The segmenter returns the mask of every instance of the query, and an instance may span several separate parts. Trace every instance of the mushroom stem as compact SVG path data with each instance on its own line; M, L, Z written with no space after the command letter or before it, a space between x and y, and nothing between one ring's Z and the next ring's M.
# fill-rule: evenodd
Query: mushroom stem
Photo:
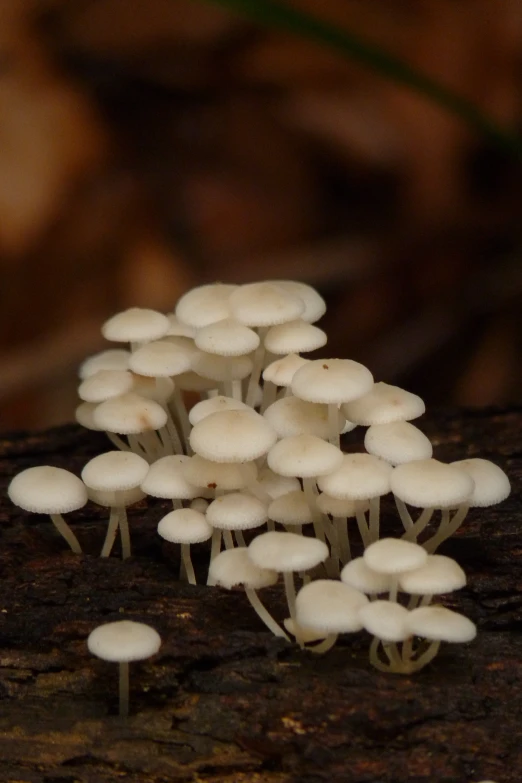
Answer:
M232 381L232 395L231 393L232 398L242 402L242 386L241 381L236 379Z
M120 717L126 719L129 714L129 663L126 661L119 663L119 713Z
M391 670L389 664L384 664L380 659L378 653L379 646L381 645L381 640L377 637L373 637L370 647L369 653L369 657L370 663L373 667L382 672L389 673Z
M448 509L444 509L442 513L442 520L439 529L435 535L424 544L426 551L431 554L448 538L452 536L461 526L469 510L469 504L462 504L450 520L450 513Z
M169 454L183 454L184 450L182 444L178 431L167 407L164 407L168 415L166 426L163 429L166 435L165 451Z
M340 447L339 418L339 411L337 403L328 403L328 417L329 439L330 443L338 448Z
M320 643L314 646L308 648L312 652L316 654L323 654L329 651L335 644L339 635L335 633L331 633Z
M72 551L77 554L81 554L82 550L78 540L68 524L66 523L61 514L57 513L49 515L56 529L62 536L69 545Z
M351 550L349 538L347 518L336 517L338 518L334 518L333 522L336 527L339 541L340 557L341 563L344 565L348 563L351 559Z
M106 431L105 435L106 434L108 438L114 446L118 449L122 451L130 451L130 446L121 439L117 434Z
M255 396L257 387L261 373L265 352L264 340L269 327L259 327L257 331L260 339L260 342L254 354L252 371L249 380L245 398L245 403L252 408L254 407Z
M117 535L119 524L119 511L118 507L111 507L109 521L106 535L100 555L100 557L109 557L111 553Z
M277 385L269 381L263 381L263 393L262 402L260 412L262 415L270 405L276 400L277 394Z
M431 662L436 656L439 650L441 644L440 640L436 640L431 642L431 643L423 654L416 660L411 663L409 668L409 672L415 672L419 671Z
M245 587L245 592L250 603L257 614L262 621L275 636L290 641L288 636L271 615L261 601L254 589Z
M225 544L225 548L228 549L234 549L234 542L231 531L227 529L223 529L222 532L223 537Z
M294 577L292 572L284 572L284 577L285 593L290 616L294 625L296 641L302 649L304 645L300 632L296 616L296 598Z
M365 514L361 507L359 502L356 501L355 507L356 517L357 524L364 548L367 548L371 542L370 540L368 527Z
M396 643L389 643L383 642L383 647L384 651L388 658L390 662L390 667L389 671L393 673L404 673L403 662L401 657Z
M234 534L237 542L238 547L245 547L247 546L242 530L235 530Z
M330 528L329 520L320 512L317 506L316 499L315 478L303 477L303 488L307 503L310 509L312 516L315 535L321 542L326 543L326 535L325 528L327 524ZM337 539L332 525L332 531L329 530L329 540L333 539L331 556L326 560L324 564L327 574L330 578L334 578L339 575L338 563L339 555ZM335 562L337 562L337 569L335 563Z
M380 497L375 497L370 499L369 514L369 540L373 543L379 539L380 515Z
M422 512L413 525L403 534L402 539L415 542L430 522L434 512L434 507L427 507Z
M212 534L211 547L210 559L210 563L216 558L220 551L221 547L221 530L215 528ZM215 583L209 574L207 581L207 585L210 586L214 585Z
M397 575L393 575L390 579L389 602L397 602L397 598L399 582L399 579Z
M181 437L184 444L186 454L190 455L193 453L190 444L190 435L191 427L182 392L179 388L175 385L170 404L172 414L179 424L181 431Z
M252 475L244 463L240 463L239 468L247 490L268 506L271 502L272 498L266 491L256 478L252 478Z
M405 531L409 531L413 526L414 524L410 514L405 504L401 499L394 495L395 503Z
M126 559L131 556L131 545L128 521L126 510L124 507L119 507L118 512L119 523L122 551L122 559Z
M182 543L181 548L182 561L184 566L186 576L189 584L195 585L197 584L194 570L191 558L190 551L190 544Z

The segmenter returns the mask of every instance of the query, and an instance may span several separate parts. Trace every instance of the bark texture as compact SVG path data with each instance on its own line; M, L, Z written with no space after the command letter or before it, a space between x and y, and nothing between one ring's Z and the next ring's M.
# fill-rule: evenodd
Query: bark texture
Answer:
M507 471L513 483L513 495L498 508L473 511L461 531L440 550L455 557L467 571L470 586L443 602L465 613L479 625L478 639L468 646L446 645L430 667L413 677L382 675L368 667L368 637L346 637L325 657L317 657L272 638L260 624L242 593L178 583L179 552L155 535L156 523L168 507L160 502L139 505L129 512L134 554L129 561L97 558L105 534L107 513L90 506L67 517L86 554L72 555L47 519L13 509L3 491L0 500L0 700L0 781L32 783L94 783L239 782L462 783L489 779L504 783L519 783L522 764L522 516L519 489L522 472L521 409L469 412L441 411L423 425L441 460L478 456L493 459ZM152 661L131 665L131 716L125 725L117 717L118 667L90 657L85 638L96 625L123 617L146 622L158 629L165 643ZM18 433L0 438L0 476L3 486L22 468L51 463L78 472L89 457L107 448L103 438L70 426L39 434ZM279 618L285 617L281 587L266 590L263 597ZM207 547L195 548L196 570L203 576Z

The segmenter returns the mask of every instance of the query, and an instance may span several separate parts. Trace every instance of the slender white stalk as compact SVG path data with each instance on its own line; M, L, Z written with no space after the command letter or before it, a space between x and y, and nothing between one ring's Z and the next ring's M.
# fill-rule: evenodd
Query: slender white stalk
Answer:
M395 503L405 531L409 531L413 526L413 521L409 512L405 504L401 499L394 495Z
M121 718L126 719L129 714L129 662L119 662L119 714Z
M431 507L427 507L420 515L413 525L403 534L402 539L409 541L417 541L418 537L428 525L431 520L435 509Z
M225 548L228 549L234 549L234 543L231 531L227 529L223 529L222 532L223 537L225 544Z
M283 638L287 641L291 641L288 636L275 620L262 603L255 590L245 587L245 592L250 603L262 621L266 626L276 637Z
M296 641L302 649L304 645L300 632L296 616L296 598L294 576L292 572L284 572L284 577L285 593L290 617L293 621Z
M360 502L356 501L355 507L356 517L357 524L364 548L366 549L369 545L371 543L368 526L365 513L363 510Z
M181 546L181 552L182 560L184 567L188 583L194 585L196 584L196 579L190 553L190 544L183 543Z
M264 413L267 408L276 401L278 387L273 383L269 381L263 381L263 395L260 413Z
M329 438L329 442L333 445L340 447L339 418L339 411L337 403L330 403L328 406L328 416Z
M469 504L462 504L451 519L449 509L444 509L442 513L442 522L436 534L423 545L428 553L433 553L444 541L450 537L459 529L468 513L469 508Z
M120 438L117 434L105 431L105 433L113 445L118 449L122 451L127 451L131 450L129 444L124 442L122 438Z
M399 575L393 575L390 580L389 601L392 602L397 602L397 598L399 582Z
M232 398L242 402L242 385L240 380L233 380L232 383L232 395L231 393Z
M82 550L78 540L73 532L62 516L63 515L56 513L58 514L50 514L50 517L56 529L62 536L68 544L73 552L77 554L81 554Z
M237 543L238 547L246 547L247 545L242 531L240 530L235 530L234 533Z
M182 391L175 385L173 393L171 397L170 404L171 409L174 419L178 422L181 432L181 439L185 448L185 453L189 455L193 453L191 448L189 439L191 427Z
M109 521L105 540L100 555L102 557L109 557L110 555L115 541L119 526L119 507L111 507Z
M431 642L426 651L418 658L414 661L410 663L409 670L411 673L419 671L431 662L436 656L439 650L441 642L438 640Z
M369 539L371 543L375 542L379 539L380 521L380 497L374 497L369 500Z
M348 528L348 522L347 518L339 517L335 517L332 523L336 526L339 542L340 558L342 565L345 565L352 559Z
M259 327L257 330L260 340L259 345L254 354L252 371L249 380L244 402L253 409L257 387L262 370L265 352L264 340L269 327Z
M215 528L213 531L211 543L210 564L215 559L220 552L221 546L221 530ZM211 578L209 573L207 580L207 585L210 586L214 585L215 581Z
M378 653L379 648L381 644L381 640L377 637L373 637L372 641L370 646L369 655L370 664L379 671L389 673L390 671L390 664L384 664L380 659Z

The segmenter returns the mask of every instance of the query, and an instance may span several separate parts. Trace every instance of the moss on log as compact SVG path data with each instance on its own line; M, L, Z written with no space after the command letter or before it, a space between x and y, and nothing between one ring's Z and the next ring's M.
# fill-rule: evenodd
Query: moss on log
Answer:
M91 783L242 782L461 783L491 779L503 783L519 783L522 766L522 516L519 491L522 472L522 409L469 412L442 411L423 424L441 460L480 456L493 459L509 473L514 490L510 499L497 508L472 512L461 531L440 550L457 558L468 574L469 586L443 603L466 614L479 624L478 640L467 646L445 645L433 664L415 677L384 675L370 669L367 660L368 637L346 637L325 657L317 657L272 638L256 618L242 593L178 583L179 558L176 550L155 535L156 523L168 506L162 502L142 503L129 513L135 556L127 561L97 558L105 533L106 513L91 506L68 517L87 554L73 556L46 518L20 512L1 494L0 701L0 781L32 783ZM131 666L131 718L124 724L117 718L117 668L90 656L84 642L95 625L124 617L146 622L158 629L165 643L154 660ZM68 426L39 434L18 433L0 438L0 475L4 488L15 473L27 466L48 463L79 471L89 457L107 448L103 437ZM280 617L285 616L280 589L269 588L266 601ZM203 575L206 549L195 550L196 569Z

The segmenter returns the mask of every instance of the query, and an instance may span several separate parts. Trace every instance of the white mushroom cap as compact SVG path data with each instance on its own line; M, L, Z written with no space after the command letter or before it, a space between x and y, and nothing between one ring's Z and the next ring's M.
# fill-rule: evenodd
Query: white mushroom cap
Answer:
M301 316L301 318L309 323L313 323L319 320L323 316L326 311L326 303L321 295L311 286L299 281L285 280L273 280L268 281L299 297L304 303L305 309Z
M375 456L363 453L344 454L342 462L338 469L325 476L321 476L318 480L318 485L321 491L338 498L343 499L361 500L381 496L389 492L392 469L389 464Z
M460 566L451 558L440 555L428 555L426 563L417 569L401 575L399 582L400 590L415 595L434 595L447 593L460 589L466 585L466 575Z
M295 477L291 477L281 476L275 473L270 468L265 467L259 474L257 479L258 483L273 500L281 496L301 489L300 481Z
M394 575L420 568L426 563L428 555L421 545L400 539L384 538L369 545L363 555L366 565L371 569L379 573Z
M509 480L504 471L492 462L488 460L477 458L471 458L451 463L451 465L465 471L471 477L474 482L474 488L470 500L470 505L474 507L487 507L501 502L509 496L511 489Z
M121 434L134 434L150 430L156 430L162 428L167 423L167 413L158 403L131 392L108 400L98 405L93 415L94 422L99 428L109 432Z
M298 369L311 361L295 354L289 354L289 355L270 363L264 370L262 374L263 379L281 387L287 387L291 386L293 378Z
M218 497L208 506L206 514L207 521L215 528L227 530L243 530L256 528L264 524L268 517L266 505L252 494L245 492L235 492Z
M290 572L309 570L328 558L329 552L325 543L317 539L286 532L277 532L271 531L257 536L248 546L249 556L254 564L263 568L269 567L279 572Z
M116 662L129 662L146 659L157 653L161 645L161 638L155 630L146 624L125 620L121 620L99 626L90 633L87 642L89 651L97 657L107 661Z
M166 314L166 316L169 322L169 328L165 336L185 337L193 339L196 334L196 328L182 322L174 312Z
M252 359L248 356L232 356L226 357L204 352L198 352L194 357L192 362L193 370L198 374L214 381L222 382L229 380L242 380L251 374L253 367Z
M15 505L29 512L45 514L59 514L71 512L84 506L88 499L86 487L78 477L64 469L51 466L40 466L26 469L16 475L11 481L8 488L8 496Z
M258 347L260 339L256 332L232 318L227 318L208 325L198 330L195 339L196 346L202 351L223 356L237 356L250 353Z
M191 458L185 455L169 455L159 459L150 466L147 474L141 484L141 489L147 494L153 497L171 499L193 499L199 496L200 489L187 481L184 475L183 466Z
M264 415L280 437L285 437L306 434L328 439L330 432L328 413L328 406L323 404L309 402L293 396L287 396L276 401L265 410ZM340 411L338 417L338 429L340 433L346 420Z
M281 496L271 502L268 508L268 514L269 518L281 524L288 525L298 525L311 523L313 520L312 513L308 505L305 494L302 490L297 490Z
M129 359L131 355L129 351L124 349L108 349L91 356L84 360L79 369L79 376L82 381L100 370L127 370Z
M463 643L472 641L475 637L477 632L475 624L464 616L441 606L428 606L415 609L409 613L408 622L409 634L432 640L438 640L453 643Z
M459 506L471 497L475 483L463 469L442 463L434 459L426 459L403 464L393 469L390 479L390 486L393 493L404 502L415 507L432 508L442 508Z
M266 334L264 341L265 349L273 354L282 355L293 353L310 352L324 346L327 342L327 335L323 330L309 323L301 318L271 327Z
M391 588L392 579L389 574L380 573L371 569L367 564L363 557L359 557L352 560L345 565L341 572L341 580L352 587L366 594L373 595L385 592L389 592Z
M133 374L133 387L132 391L140 397L152 400L159 403L164 403L168 401L172 395L175 387L173 380L169 377L149 377L137 374Z
M176 306L175 313L181 322L197 329L202 328L211 323L230 317L229 299L233 291L237 289L238 285L215 283L197 287L189 291L180 298Z
M399 421L390 423L370 426L366 432L364 444L368 453L383 459L394 465L410 462L415 460L431 458L433 451L432 444L425 434L418 428L406 421Z
M233 398L221 395L218 395L199 402L193 406L189 413L189 421L193 426L210 414L226 410L251 410L246 404Z
M90 460L84 467L82 471L82 479L88 488L100 491L115 491L132 489L141 485L149 470L149 463L140 456L132 452L110 451L97 456Z
M192 370L192 360L197 353L188 338L176 338L180 340L184 340L187 344L180 345L169 340L159 340L150 342L137 349L130 357L129 366L132 371L142 376L155 377L163 377L174 376Z
M204 514L192 508L184 508L174 510L170 512L160 520L157 530L158 534L164 539L172 543L187 544L193 544L203 542L209 540L212 535L212 527L207 521Z
M82 402L75 410L75 419L79 424L87 429L95 431L103 431L103 428L97 426L94 420L94 413L98 405L93 403Z
M296 618L299 625L329 634L334 633L356 632L362 629L362 624L359 618L359 612L368 602L368 598L357 590L342 582L324 579L320 579L309 583L300 589L296 597Z
M303 300L298 296L274 284L265 282L260 282L240 286L230 297L229 303L234 318L248 326L263 327L279 324L298 318L305 312L305 306Z
M249 479L254 480L257 474L257 467L253 461L240 464L212 462L196 454L183 464L182 471L185 478L189 483L209 489L224 490L228 491L242 489L246 487Z
M410 420L421 416L425 411L425 404L420 397L399 387L382 382L376 382L370 391L358 399L347 402L343 405L343 412L349 420L361 425L366 426L389 423L397 421Z
M361 608L359 616L362 625L369 633L385 642L398 642L403 641L411 635L408 625L409 611L404 607L398 603L385 600L378 600L372 602Z
M139 486L128 490L107 490L101 491L88 488L88 496L91 501L100 506L105 508L118 507L128 507L143 500L146 496Z
M334 517L355 517L357 508L363 512L367 511L369 507L369 502L367 501L337 498L323 492L318 495L316 499L317 506L323 514L328 514Z
M250 558L246 547L239 547L221 552L209 565L209 576L213 583L227 589L240 585L256 590L273 585L277 582L278 576L277 572L271 569L257 567Z
M94 403L99 403L111 398L125 393L131 390L133 386L133 377L131 373L126 370L99 370L83 380L78 389L78 394L81 399L87 402Z
M273 429L263 417L253 411L243 410L215 412L196 424L191 431L190 444L195 453L207 459L217 462L244 462L254 460L264 455L273 445L276 441L277 437Z
M189 507L204 514L205 514L209 503L205 498L197 497L191 501Z
M130 308L113 316L104 323L101 331L106 340L118 342L141 342L159 339L165 335L169 328L169 322L166 316L154 310L139 308Z
M320 476L335 470L342 462L343 456L341 451L335 446L323 440L312 435L299 435L283 438L272 447L268 453L267 458L268 465L274 472L288 476L298 476L302 478Z
M370 371L363 365L348 359L318 359L310 362L295 372L292 382L292 393L296 396L309 401L329 404L346 402L366 394L373 387L373 377Z

